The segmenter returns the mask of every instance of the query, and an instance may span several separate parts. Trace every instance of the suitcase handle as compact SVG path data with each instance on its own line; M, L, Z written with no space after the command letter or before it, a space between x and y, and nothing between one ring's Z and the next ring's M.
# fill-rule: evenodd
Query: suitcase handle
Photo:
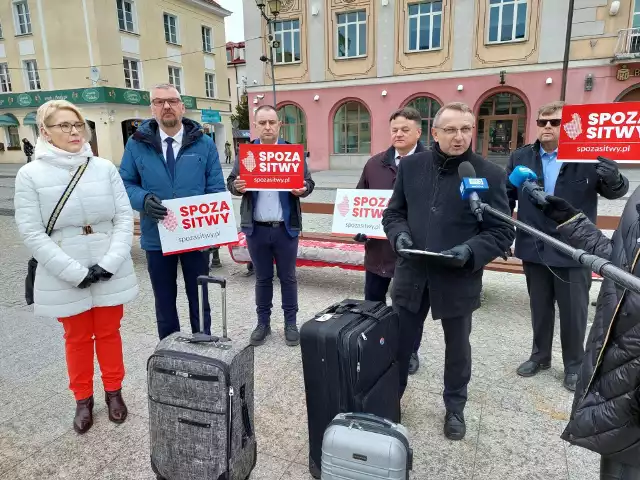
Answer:
M372 414L364 413L349 413L344 416L345 420L359 421L366 421L378 424L390 428L394 426L394 423L386 419L377 416Z
M214 277L203 275L197 277L198 291L199 313L200 329L200 333L194 335L192 341L198 343L199 342L224 341L229 341L227 334L227 322L226 299L226 293L227 279L220 277ZM210 283L220 285L221 289L222 326L222 337L218 339L218 337L212 337L204 333L204 316L203 293Z

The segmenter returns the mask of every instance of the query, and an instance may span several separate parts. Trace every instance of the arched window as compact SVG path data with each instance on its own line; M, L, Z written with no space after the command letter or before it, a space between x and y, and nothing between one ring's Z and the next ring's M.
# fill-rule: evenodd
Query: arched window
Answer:
M370 114L366 107L361 103L357 101L349 101L341 106L337 111L334 117L333 123L334 131L334 153L339 154L359 153L363 154L367 154L371 153L371 143Z
M431 134L431 131L433 120L436 114L441 107L438 101L430 97L417 97L409 102L407 106L415 109L421 114L422 120L422 131L421 142L427 146L433 142L433 138Z
M278 115L280 120L283 124L280 131L281 138L293 144L300 144L304 145L306 151L307 146L305 113L298 107L292 104L288 104L278 109Z
M476 152L489 160L506 167L509 157L512 152L525 144L526 134L527 112L525 101L517 95L509 92L500 92L489 97L481 104L477 121L477 136L474 148Z

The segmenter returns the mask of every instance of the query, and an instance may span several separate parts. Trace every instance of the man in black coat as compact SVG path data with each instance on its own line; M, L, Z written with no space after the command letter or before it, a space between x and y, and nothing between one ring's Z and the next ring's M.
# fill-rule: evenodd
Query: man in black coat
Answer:
M458 166L465 161L471 163L478 177L487 178L489 189L479 193L480 199L502 212L509 213L505 171L473 153L471 148L475 119L471 109L463 103L451 103L442 107L435 117L432 132L435 142L431 150L402 159L391 200L382 218L385 232L399 258L395 272L392 299L400 320L400 335L398 355L401 396L407 385L409 361L416 337L430 309L434 319L441 320L445 338L444 402L446 407L444 432L448 439L459 440L467 433L463 413L467 398L467 387L471 374L471 348L469 340L473 311L480 307L483 267L495 258L504 254L513 242L514 229L504 222L485 214L483 223L479 223L472 211L468 201L461 198ZM453 258L430 257L403 253L401 249L416 249L442 253Z
M530 358L518 367L517 374L524 377L531 377L541 370L550 369L555 318L555 303L557 301L560 315L561 340L565 375L563 384L568 390L575 391L579 369L584 353L583 345L587 322L591 272L554 248L524 232L517 231L514 255L522 260L530 299L533 333L533 344ZM511 155L507 169L507 176L516 166L523 165L535 171L546 193L564 198L581 210L592 222L596 223L598 194L608 199L622 198L627 192L629 187L628 180L620 174L615 162L605 159L598 163L565 163L557 161L557 150L562 114L563 102L554 102L540 108L538 114L538 141L517 150ZM507 188L512 212L518 199L518 219L547 234L560 239L555 223L546 218L531 202L522 199L522 191L508 183Z
M390 118L390 129L392 146L388 149L373 156L367 161L356 188L361 189L392 190L394 186L400 161L407 156L425 151L424 145L419 141L422 133L420 112L410 107L404 107L394 112ZM396 255L387 239L369 239L364 233L359 233L353 238L357 241L365 243L365 255L364 259L365 273L365 286L364 290L365 300L386 302L386 296L395 271ZM409 375L415 374L419 368L419 359L418 352L422 335L422 328L417 336L409 366Z

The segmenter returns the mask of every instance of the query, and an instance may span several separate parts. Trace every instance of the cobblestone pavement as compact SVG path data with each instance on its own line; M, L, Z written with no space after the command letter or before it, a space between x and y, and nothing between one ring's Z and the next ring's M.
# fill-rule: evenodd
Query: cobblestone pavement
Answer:
M403 403L403 421L408 428L415 454L413 480L597 479L598 457L558 438L567 421L573 396L562 387L562 364L558 337L555 341L553 368L527 380L516 376L515 369L528 355L532 343L524 277L487 271L485 275L485 302L474 317L473 346L473 374L466 411L468 430L464 441L450 443L442 434L444 408L441 396L444 352L443 336L438 322L427 319L421 351L421 369L410 381ZM149 467L148 422L146 391L146 361L157 341L152 294L142 252L136 244L133 254L141 287L140 296L127 307L122 329L126 370L124 395L131 411L128 420L119 427L108 421L98 372L95 381L96 402L94 427L84 436L77 436L71 426L75 404L67 385L61 325L55 319L35 318L29 308L23 305L23 282L28 254L19 239L12 218L0 216L0 244L2 248L0 271L0 480L82 479L102 480L155 479ZM262 480L308 480L306 406L299 349L284 346L281 311L274 310L274 334L265 345L256 349L256 431L259 449L258 464L251 478ZM298 273L300 296L300 324L333 302L362 295L362 274L342 270L303 268ZM223 268L214 273L229 278L230 337L246 338L254 325L253 279L242 276L243 269L222 252ZM186 297L180 292L179 305L183 328L188 327ZM215 319L219 319L215 292L211 295ZM599 286L596 282L590 296L595 299ZM276 292L275 306L281 302Z

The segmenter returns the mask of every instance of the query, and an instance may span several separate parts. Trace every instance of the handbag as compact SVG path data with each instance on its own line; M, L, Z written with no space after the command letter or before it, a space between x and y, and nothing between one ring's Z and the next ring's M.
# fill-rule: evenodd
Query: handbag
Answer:
M56 205L48 221L46 229L46 234L50 236L54 228L56 222L62 210L86 169L91 158L90 156L85 163L80 166L73 176ZM34 302L34 288L36 272L38 264L37 260L33 256L28 262L27 275L25 281L25 298L27 305L32 305Z

